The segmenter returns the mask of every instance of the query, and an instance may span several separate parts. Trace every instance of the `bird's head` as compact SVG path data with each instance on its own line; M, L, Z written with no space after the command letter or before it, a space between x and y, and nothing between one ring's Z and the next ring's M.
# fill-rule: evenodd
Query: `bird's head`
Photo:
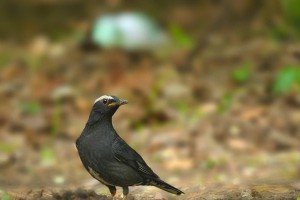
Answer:
M119 99L119 98L115 96L103 95L95 100L90 117L89 122L92 122L97 121L101 118L102 119L110 119L120 106L128 103L128 101L126 100Z

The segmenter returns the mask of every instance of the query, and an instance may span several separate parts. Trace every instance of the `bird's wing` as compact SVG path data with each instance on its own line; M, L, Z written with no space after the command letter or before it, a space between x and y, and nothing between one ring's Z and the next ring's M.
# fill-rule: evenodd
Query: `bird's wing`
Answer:
M114 157L118 160L140 172L141 172L154 178L159 178L146 163L140 155L125 142L125 141L118 137L115 140L112 147L113 151Z

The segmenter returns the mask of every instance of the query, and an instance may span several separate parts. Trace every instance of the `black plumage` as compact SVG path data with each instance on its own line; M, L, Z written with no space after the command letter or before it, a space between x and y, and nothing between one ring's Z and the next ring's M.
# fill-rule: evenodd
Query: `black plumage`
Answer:
M153 172L140 155L125 142L117 133L113 127L112 122L112 117L119 107L120 106L127 103L127 101L114 96L108 96L104 95L97 99L94 104L85 127L80 136L76 141L76 145L82 162L87 171L96 179L108 187L113 197L116 192L116 186L122 187L125 198L129 191L128 186L139 185L148 185L155 186L168 192L178 195L183 194L183 192L176 188L161 180L158 175Z

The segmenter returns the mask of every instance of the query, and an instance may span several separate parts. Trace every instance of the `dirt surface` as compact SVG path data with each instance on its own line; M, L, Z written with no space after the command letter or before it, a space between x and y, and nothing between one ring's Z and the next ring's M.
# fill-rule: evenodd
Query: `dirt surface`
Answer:
M187 191L186 194L177 197L163 194L152 191L143 190L142 188L136 189L132 193L128 195L127 199L132 200L162 199L200 199L215 200L222 199L226 200L235 199L263 199L276 199L293 200L299 198L300 193L300 189L296 187L288 185L272 185L263 184L259 185L251 185L245 186L239 185L216 186L212 187L192 188ZM85 190L81 189L67 190L39 189L34 190L24 191L6 193L6 195L11 195L14 199L19 200L25 199L32 200L36 199L49 200L61 200L68 199L81 200L79 199L101 200L112 199L111 196L107 195L96 194L94 190ZM122 196L117 194L113 199L123 199Z

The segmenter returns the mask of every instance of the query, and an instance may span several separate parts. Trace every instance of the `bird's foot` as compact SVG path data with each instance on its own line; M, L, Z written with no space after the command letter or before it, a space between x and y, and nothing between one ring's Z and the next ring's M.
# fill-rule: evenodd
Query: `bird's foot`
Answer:
M127 200L128 195L126 195L122 194L121 197L123 200Z
M123 200L127 200L127 197L129 192L129 188L127 187L123 187L123 191L122 198Z

